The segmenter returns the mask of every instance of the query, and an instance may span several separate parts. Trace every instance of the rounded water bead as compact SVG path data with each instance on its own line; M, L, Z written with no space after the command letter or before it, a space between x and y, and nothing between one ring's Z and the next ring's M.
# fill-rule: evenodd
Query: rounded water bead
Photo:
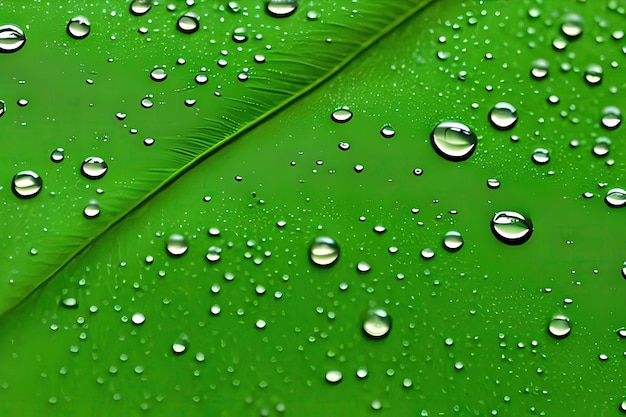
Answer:
M362 329L365 335L374 339L381 339L386 337L390 332L392 325L391 318L386 311L380 308L376 308L368 311L365 317L362 325Z
M18 26L11 24L6 25L0 25L0 53L11 53L15 52L19 50L25 45L26 41L26 37L22 29Z
M319 266L329 266L335 263L339 257L340 253L340 248L336 241L329 237L323 236L315 239L311 245L309 251L310 258L313 263Z
M337 370L331 370L326 373L326 374L325 378L328 383L332 384L336 384L340 382L343 378L342 372Z
M563 22L561 26L561 31L566 37L570 39L574 39L579 38L583 31L583 20L581 16L574 13L570 13L565 16Z
M542 148L538 148L533 151L533 152L531 156L532 161L536 164L541 165L547 164L550 160L549 151L546 149Z
M609 154L611 142L608 138L604 137L600 137L598 138L597 138L594 145L592 149L592 153L596 156L599 157L604 157Z
M533 226L530 219L517 212L511 211L502 211L495 214L491 221L491 229L495 237L502 242L511 245L518 245L526 242L531 236L533 232Z
M91 25L88 19L84 16L76 16L69 20L66 28L67 32L72 38L77 39L83 39L87 37L90 33Z
M555 315L551 320L548 326L548 333L552 336L559 339L567 337L571 331L571 326L569 318L563 315Z
M497 129L502 130L506 130L510 129L515 126L518 120L517 111L515 107L509 103L504 102L500 102L495 104L493 108L490 111L488 116L490 124Z
M97 179L102 178L106 174L108 170L108 166L106 162L102 158L98 157L89 157L84 160L81 166L81 172L86 178L91 179Z
M461 161L466 160L472 155L476 148L477 142L477 138L474 132L467 126L461 123L455 122L442 122L435 127L431 134L431 143L435 151L442 157L451 161Z
M346 123L352 118L353 114L348 108L344 107L336 110L331 114L331 118L334 122L341 123Z
M605 129L612 130L617 128L620 126L622 119L622 115L620 109L614 106L608 106L603 109L601 115L601 123L602 127L607 128Z
M163 68L154 68L150 73L150 78L153 80L158 82L163 81L167 78L167 74Z
M12 183L12 191L18 198L26 199L34 197L41 191L43 184L43 180L38 174L33 171L28 170L19 172L14 176Z
M386 125L381 128L380 133L384 138L391 138L395 135L395 131L391 125Z
M443 241L443 245L445 249L451 252L458 251L463 246L464 242L462 236L459 232L455 231L450 231L445 234Z
M188 244L184 236L177 234L172 234L168 239L166 243L166 249L169 254L173 256L180 256L184 254L188 249Z
M62 148L56 148L51 154L50 158L52 162L58 163L64 160L64 149Z
M276 18L282 18L290 16L295 13L298 5L297 0L269 0L266 6L266 10L269 15Z
M177 24L177 29L183 33L188 34L196 32L199 28L199 16L192 12L187 12L178 19Z
M94 218L100 215L100 208L98 202L94 200L91 200L84 209L83 211L83 215L87 218Z
M597 64L591 64L585 68L584 74L584 78L587 83L592 86L598 85L602 82L603 70L601 66Z
M152 0L133 0L129 7L130 13L136 16L140 16L146 14L151 9L152 5Z
M605 197L605 202L609 207L613 207L617 208L626 206L626 190L619 188L613 188L608 191Z
M532 77L537 80L541 80L547 77L549 73L549 64L547 60L543 59L538 59L534 61L533 60L530 73Z

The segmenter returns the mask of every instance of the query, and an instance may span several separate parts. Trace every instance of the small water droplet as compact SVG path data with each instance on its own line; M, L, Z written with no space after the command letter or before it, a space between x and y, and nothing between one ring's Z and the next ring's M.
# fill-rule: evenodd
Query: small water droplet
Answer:
M542 148L538 148L533 151L533 152L531 157L533 162L536 164L541 165L547 164L550 160L549 151L546 149Z
M83 213L86 218L94 218L100 215L100 208L98 202L94 200L91 200L85 208L84 207Z
M495 179L489 179L488 178L487 183L488 188L492 189L496 189L500 188L501 185L499 180Z
M139 313L134 313L131 318L132 323L136 325L140 325L144 323L145 322L145 318L144 314L137 312Z
M343 378L342 372L337 370L331 370L326 373L326 374L325 378L328 383L333 384L338 384Z
M151 9L152 5L152 0L133 0L129 7L130 13L136 16L141 16L147 13Z
M574 39L579 38L583 31L583 20L581 16L574 13L570 13L565 16L563 22L561 26L561 31L564 35L570 39Z
M266 9L267 13L272 17L281 18L290 16L295 13L298 5L296 0L270 0L267 2Z
M177 28L180 32L188 34L196 32L199 28L199 16L192 12L187 12L178 19L177 24Z
M626 413L626 399L622 401L619 408L621 409L619 410L625 413Z
M537 80L541 80L545 78L549 73L549 62L544 59L537 59L532 62L532 66L530 71L532 78Z
M155 81L159 82L164 80L168 77L164 69L160 68L155 68L150 72L150 76L153 81Z
M140 103L143 108L152 108L153 106L153 101L148 97L146 97L142 99Z
M90 33L91 25L88 19L84 16L77 16L70 19L68 23L66 28L67 32L72 38L77 39L83 39L87 37Z
M589 85L594 86L598 85L602 82L603 71L601 66L597 64L591 64L585 68L584 77L585 80Z
M151 146L155 143L155 139L151 138L147 138L143 141L145 146Z
M381 136L382 136L385 138L391 138L395 135L395 131L391 125L384 125L380 131Z
M184 254L188 249L188 244L186 240L183 235L177 234L172 234L168 239L166 245L166 249L169 254L173 256L180 256Z
M371 270L371 266L367 262L363 261L359 261L356 267L356 268L358 272L365 273L370 271Z
M605 202L609 207L613 207L617 208L626 206L626 190L619 188L613 188L608 191L605 197Z
M77 308L78 306L78 304L76 298L70 297L66 298L64 298L61 302L64 307L69 308Z
M600 157L604 157L609 154L611 142L609 138L603 137L598 137L596 140L594 145L592 149L592 152L595 156Z
M420 168L417 168L413 169L413 174L416 176L421 176L423 174L423 170Z
M323 236L315 239L310 247L309 254L311 261L318 266L329 266L335 263L339 257L340 253L340 248L336 241L332 238Z
M185 334L184 333L180 335L179 336L172 345L172 349L173 353L177 355L181 355L185 353L189 345L189 337Z
M257 63L258 63L262 64L266 62L266 59L264 55L260 54L256 54L254 57L254 61Z
M495 237L502 242L511 245L518 245L526 242L531 236L533 232L533 226L530 219L517 212L511 211L502 211L495 214L491 221L491 229Z
M43 184L42 178L38 174L33 171L28 170L19 172L14 177L12 183L12 190L15 195L20 198L25 199L34 197L41 191Z
M611 130L615 129L620 126L622 119L622 115L620 109L614 106L608 106L603 109L601 115L602 113L601 120L601 125L605 128Z
M376 308L368 311L363 321L362 328L365 335L374 339L381 339L386 337L390 332L392 325L391 317L387 313L386 311L380 308Z
M308 20L313 21L318 19L319 17L319 13L315 10L309 10L306 15Z
M208 250L206 255L206 259L210 262L216 262L220 260L222 249L216 246L210 246Z
M490 110L489 115L489 120L492 126L500 130L506 130L510 129L515 126L518 120L517 112L515 107L509 103L503 102L499 102Z
M56 148L51 154L50 158L52 162L58 163L64 160L64 149L62 148Z
M357 173L361 173L364 169L364 166L360 164L356 164L354 167L354 171Z
M341 142L338 144L338 148L343 151L349 150L350 148L350 144L346 142Z
M431 134L431 143L436 152L445 159L452 161L461 161L466 160L474 153L477 143L477 137L471 129L465 125L457 122L442 122L435 127Z
M331 119L335 122L340 123L346 123L352 118L353 114L348 108L344 107L334 111L331 115Z
M444 248L451 252L457 251L463 246L464 242L462 236L459 232L455 231L450 231L445 234L443 241Z
M24 46L26 42L26 38L24 33L21 28L15 25L10 24L0 26L0 53L11 53L15 52L19 50Z
M569 318L563 315L555 315L551 320L548 326L548 333L552 336L559 339L567 337L571 331L571 326Z
M4 114L6 110L6 106L4 101L2 100L0 100L0 117Z
M86 178L91 179L97 179L101 178L106 174L108 170L108 166L102 158L98 157L88 157L83 161L81 168L81 172Z
M248 39L246 32L246 29L242 27L238 27L240 28L237 28L233 31L232 40L237 43L242 43L247 41Z
M28 105L29 101L26 99L22 99L24 98L17 100L17 105L21 107L24 107Z

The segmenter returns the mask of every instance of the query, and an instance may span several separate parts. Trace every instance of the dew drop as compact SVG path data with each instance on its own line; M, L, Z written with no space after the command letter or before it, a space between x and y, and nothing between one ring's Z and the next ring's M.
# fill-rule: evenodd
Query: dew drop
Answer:
M451 161L462 161L468 159L473 153L477 144L477 136L466 125L456 122L442 122L435 127L431 134L431 143L436 152L442 157Z
M24 33L21 28L15 25L10 24L0 26L0 53L11 53L15 52L19 50L24 46L26 42L26 38Z
M180 32L188 34L196 32L199 28L199 16L192 12L187 12L178 19L177 24L177 28Z
M335 240L329 237L319 237L315 239L310 247L309 254L311 261L318 266L329 266L335 263L339 257L340 253L340 249Z
M153 101L148 97L146 97L142 99L140 103L143 108L152 108L153 106Z
M566 37L570 39L574 39L579 38L583 31L583 20L581 16L575 13L571 13L566 15L563 22L561 26L561 31Z
M542 148L538 148L533 151L533 152L531 157L533 162L536 164L541 165L547 164L550 160L549 151L546 149Z
M362 328L365 335L374 339L381 339L386 337L390 332L392 325L391 317L387 313L386 311L380 308L376 308L368 311L363 321Z
M363 273L369 272L371 270L371 266L367 262L363 261L359 261L357 265L357 271Z
M349 121L352 117L353 115L351 111L347 108L343 107L334 111L331 115L331 119L335 122L340 123L345 123Z
M541 80L548 76L549 70L549 64L547 60L543 59L538 59L533 61L530 73L532 77L537 80Z
M500 188L501 185L499 180L495 179L488 179L487 182L487 187L491 189L496 189Z
M155 143L155 139L151 138L145 138L143 142L145 146L151 146Z
M88 19L84 16L77 16L70 19L68 23L66 28L67 32L72 38L77 39L83 39L87 37L90 33L91 25Z
M257 63L258 63L262 64L266 62L266 59L264 55L260 54L256 54L254 57L254 61Z
M145 322L145 318L144 314L140 313L134 313L131 318L132 323L136 325L140 325L144 323Z
M594 86L598 85L602 82L603 71L601 66L597 64L591 64L585 68L584 77L585 80L589 85Z
M91 200L85 208L84 207L83 214L84 216L89 219L93 218L98 217L100 213L100 209L99 205L96 200Z
M619 408L621 412L626 413L626 400L623 400L621 403Z
M220 260L222 249L216 246L210 246L208 250L206 255L206 259L210 262L216 262Z
M607 206L617 208L626 206L626 190L619 188L613 188L608 191L605 197L605 202Z
M269 15L276 18L281 18L290 16L295 13L298 5L296 0L269 0L266 6L266 10Z
M0 100L0 117L4 114L6 110L6 106L4 101L2 100Z
M424 259L429 260L433 258L434 258L435 254L433 250L429 248L424 248L420 253L421 257Z
M603 109L601 115L602 113L601 120L601 125L605 128L611 130L615 129L620 126L622 119L622 115L620 109L614 106L608 106Z
M326 373L326 374L325 378L328 383L333 384L338 384L343 378L342 372L337 370L331 370Z
M242 27L238 27L240 28L237 28L233 31L232 40L237 43L242 43L247 41L248 39L246 32L246 29Z
M101 178L106 174L108 170L108 166L102 158L98 157L88 157L83 161L81 168L81 172L86 178L91 179L97 179Z
M166 249L169 254L173 256L180 256L184 254L188 249L188 244L186 240L183 235L177 234L172 234L168 239L166 243Z
M189 345L189 338L187 335L183 333L176 340L172 345L172 349L173 353L177 355L181 355L185 353Z
M499 102L490 110L488 118L492 126L500 130L506 130L510 129L515 126L518 120L517 112L515 107L509 103L503 102Z
M154 68L150 73L150 78L154 81L161 82L159 81L164 81L167 77L167 75L164 69L160 68Z
M392 127L391 125L384 125L380 131L381 136L382 136L385 138L391 138L395 135L395 131Z
M621 272L623 278L626 279L626 262L624 262L622 267ZM626 337L626 330L624 330L624 337Z
M64 149L62 148L56 148L51 154L50 158L52 162L58 163L64 160Z
M548 326L548 333L552 336L559 339L567 337L571 331L571 326L569 318L563 315L555 315L551 320Z
M518 245L526 242L531 236L533 232L533 226L530 219L517 212L511 211L502 211L495 214L491 221L491 229L495 237L502 242L511 245Z
M141 16L147 13L151 9L152 5L152 0L133 0L129 8L131 14L135 16Z
M26 199L34 197L41 191L43 184L42 178L38 174L33 171L28 170L19 172L14 176L12 183L12 191L18 198Z
M462 236L459 232L455 231L450 231L445 234L443 241L443 245L445 249L451 252L458 251L463 246L464 242Z
M343 151L346 151L350 149L350 144L346 142L341 142L338 144L338 148Z
M64 298L61 302L62 305L67 308L77 308L78 306L78 304L76 298L70 297L66 298Z
M608 138L604 137L600 137L598 138L597 138L594 145L592 149L592 153L597 157L604 157L609 154L611 142Z

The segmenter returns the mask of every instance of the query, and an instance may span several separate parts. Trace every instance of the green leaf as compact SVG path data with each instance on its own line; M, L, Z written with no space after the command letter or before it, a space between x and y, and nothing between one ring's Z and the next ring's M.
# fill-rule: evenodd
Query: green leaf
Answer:
M266 14L260 1L238 9L223 2L199 2L191 8L206 28L192 34L176 33L176 19L188 9L181 1L174 12L156 3L145 16L131 16L125 3L49 10L38 3L27 17L11 3L4 18L26 30L27 42L19 52L3 55L5 113L0 119L6 143L2 169L3 269L2 307L6 310L40 286L0 321L0 414L5 415L83 415L104 414L281 415L525 415L619 415L626 385L620 377L624 347L618 330L623 328L625 210L603 202L609 188L626 188L621 127L611 130L601 126L602 109L610 105L623 109L623 5L610 1L604 9L580 2L550 4L440 1L421 11L424 4L361 2L301 4L293 15L279 20ZM450 162L434 151L429 135L441 121L464 123L478 136L477 150L465 161ZM497 239L489 228L495 212L516 211L530 218L535 229L527 242L511 246ZM29 169L41 175L45 188L32 199L17 199L8 185L16 172ZM340 257L328 267L318 267L308 258L312 242L321 235L336 240ZM519 120L510 130L495 129L488 121L489 111L500 101L516 106ZM376 307L389 315L391 328L384 338L367 337L362 326ZM91 181L80 174L80 163L88 156L104 157L110 169L103 178ZM92 33L80 41L64 34L66 21L82 13L92 22ZM569 12L584 19L582 36L565 40L565 50L556 50ZM562 339L551 336L547 329L556 315L567 316L572 331ZM165 248L171 235L183 235L189 247L182 256L171 256ZM458 251L445 251L441 242L448 231L458 231L465 242ZM532 62L541 57L551 65L546 79L531 77ZM598 63L604 71L599 85L585 81L585 67ZM345 105L354 115L346 124L331 120L331 112ZM592 149L601 136L611 140L607 157L594 156ZM102 212L94 219L84 218L83 207L96 198ZM148 77L152 67L165 65L168 79L158 84ZM530 155L539 147L550 151L548 164L534 164ZM237 27L245 27L249 40L238 45L230 39ZM67 158L55 165L48 156L59 145ZM138 103L150 93L155 106L144 110ZM206 65L208 84L193 81ZM389 125L396 134L386 139L379 131ZM496 190L486 186L489 177L502 183ZM248 66L249 79L243 83L236 78ZM266 56L264 65L253 62L257 52ZM22 97L30 101L24 108L14 104ZM188 98L198 99L192 108L182 104ZM307 20L308 11L320 13L318 19ZM149 148L142 143L145 137L156 138Z

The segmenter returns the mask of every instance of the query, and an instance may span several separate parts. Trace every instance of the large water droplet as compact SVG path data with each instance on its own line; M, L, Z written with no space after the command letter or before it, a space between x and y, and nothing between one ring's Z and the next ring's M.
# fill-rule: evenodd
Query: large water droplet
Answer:
M158 82L165 80L167 77L167 75L164 69L160 68L155 68L151 71L150 75L151 79Z
M83 161L81 168L81 172L86 178L93 179L97 179L101 178L106 174L108 170L108 166L102 158L98 157L88 157Z
M339 257L340 251L339 246L335 240L329 237L318 237L313 242L309 251L310 258L313 263L319 266L329 266L335 263Z
M83 213L86 218L94 218L100 215L100 208L98 202L94 200L91 200L85 208L84 207Z
M129 9L132 15L139 16L146 14L151 8L152 6L152 0L134 0L130 5Z
M547 164L550 160L549 151L546 149L542 148L538 148L533 151L532 157L531 155L532 160L535 164L542 165Z
M184 254L188 249L188 244L184 236L177 234L172 234L168 239L166 243L166 249L169 254L173 256L180 256Z
M622 119L622 115L620 109L614 106L609 106L602 109L601 123L604 128L611 130L615 129L620 126Z
M509 103L503 102L499 102L490 110L489 115L489 120L492 126L500 130L506 130L510 129L515 126L518 120L517 112L515 107Z
M10 53L15 52L22 48L26 42L26 38L24 32L19 27L15 25L10 24L0 26L0 53Z
M140 325L144 323L145 322L145 318L144 314L140 313L134 313L131 318L132 323L136 325Z
M451 161L462 161L467 159L474 153L477 143L477 138L470 128L463 124L456 122L442 122L435 127L431 134L431 142L433 147L438 154L444 158Z
M463 246L464 242L462 236L459 232L455 231L450 231L445 234L443 241L443 245L446 250L453 252L459 250Z
M562 33L567 37L571 39L576 39L582 34L583 30L583 20L581 16L574 13L570 13L565 16L561 28Z
M610 207L622 207L626 206L626 190L619 188L613 188L608 191L605 197L605 203Z
M298 5L296 0L269 0L266 7L266 10L269 15L274 17L279 18L287 17L293 14L296 10Z
M569 318L563 315L557 315L553 317L548 326L548 333L552 336L556 338L565 338L570 334L571 330L571 326Z
M19 172L14 177L12 183L12 191L17 197L25 199L34 197L41 191L43 183L42 178L35 172L28 170Z
M77 39L83 39L87 37L90 33L91 26L89 20L84 16L77 16L70 19L68 23L66 28L67 32L72 38Z
M342 372L337 370L331 370L326 373L326 374L325 378L328 383L333 384L335 384L340 383L343 377Z
M598 85L602 82L603 71L601 66L597 64L592 64L587 66L584 73L584 78L587 83L593 86Z
M331 118L334 122L341 123L345 123L349 121L352 117L353 115L351 111L347 108L344 107L336 110L331 114Z
M386 311L380 308L376 308L368 311L363 322L362 327L364 334L373 339L381 339L387 336L391 329L392 323L391 318Z
M518 245L527 241L531 236L533 232L533 226L530 219L517 212L511 211L502 211L495 214L491 221L491 229L495 237L504 243L511 245Z
M530 70L531 75L534 79L539 80L543 79L548 76L549 70L549 64L547 60L543 59L538 59L532 62L531 72Z
M192 12L187 12L177 20L177 28L180 32L188 34L196 32L199 28L199 16Z

